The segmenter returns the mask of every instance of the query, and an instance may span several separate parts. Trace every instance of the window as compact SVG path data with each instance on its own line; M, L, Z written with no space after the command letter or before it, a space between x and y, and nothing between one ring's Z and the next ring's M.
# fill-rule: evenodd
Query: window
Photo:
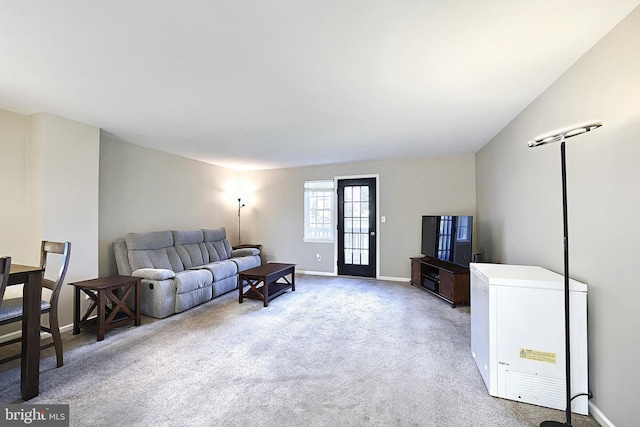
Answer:
M334 202L334 184L333 180L323 180L319 181L306 181L304 185L304 242L334 242L334 222L333 218Z

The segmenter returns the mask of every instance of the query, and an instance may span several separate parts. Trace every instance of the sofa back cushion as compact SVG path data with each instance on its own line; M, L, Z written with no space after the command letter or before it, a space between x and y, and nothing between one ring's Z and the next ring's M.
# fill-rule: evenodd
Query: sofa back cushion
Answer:
M209 261L212 262L226 260L230 258L232 249L230 244L226 237L226 230L222 227L217 229L206 229L202 230L204 235L204 244L209 253Z
M129 261L132 271L144 268L167 269L176 272L184 271L184 266L173 245L174 240L171 231L157 231L159 232L137 233L130 233L126 235L125 240L127 245Z
M202 230L198 229L194 230L172 231L176 251L186 269L201 266L209 262L209 252L204 243L204 234Z

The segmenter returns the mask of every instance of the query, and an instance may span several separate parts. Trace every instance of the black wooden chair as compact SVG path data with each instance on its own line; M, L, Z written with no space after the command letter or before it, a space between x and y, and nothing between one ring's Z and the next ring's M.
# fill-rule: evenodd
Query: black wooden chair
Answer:
M4 294L8 281L10 269L11 261L11 257L1 257L0 260L0 308L3 300Z
M71 243L67 242L62 243L58 242L43 241L41 247L41 257L40 266L46 269L47 262L49 254L57 254L62 255L61 267L59 271L57 280L54 281L44 278L42 282L43 289L47 288L52 292L48 301L45 300L41 301L41 314L49 313L49 326L41 325L41 331L50 333L52 337L52 342L41 346L41 350L54 346L57 362L57 367L63 366L63 351L58 316L58 304L60 293L69 264ZM23 313L23 298L4 299L0 304L0 326L8 324L22 321ZM22 336L2 343L0 343L0 347L16 343L22 341ZM17 354L0 360L0 364L20 358L22 354Z

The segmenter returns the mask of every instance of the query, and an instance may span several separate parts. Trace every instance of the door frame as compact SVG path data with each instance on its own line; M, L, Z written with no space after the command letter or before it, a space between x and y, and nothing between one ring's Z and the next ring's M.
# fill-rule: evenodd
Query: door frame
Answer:
M376 215L375 219L376 227L376 235L375 278L379 280L380 274L380 240L381 235L380 222L380 212L379 208L380 200L380 174L365 174L361 175L334 176L334 187L337 194L338 188L338 181L352 179L375 179L376 191ZM338 276L338 237L337 234L334 243L334 275ZM335 223L337 229L338 217L338 198L335 196L334 201Z

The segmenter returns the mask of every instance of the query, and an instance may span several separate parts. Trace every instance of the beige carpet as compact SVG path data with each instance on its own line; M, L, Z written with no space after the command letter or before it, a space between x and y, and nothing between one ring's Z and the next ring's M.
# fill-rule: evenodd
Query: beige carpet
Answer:
M490 397L470 354L469 307L452 309L447 303L405 283L313 276L297 276L297 292L287 292L263 308L260 302L248 300L238 305L236 291L187 312L161 320L143 317L142 327L127 326L107 333L105 341L97 342L91 333L65 336L65 366L56 369L52 350L43 353L40 395L28 403L69 403L72 426L510 426L537 426L546 419L564 421L564 412ZM19 402L19 362L0 366L0 402ZM573 415L574 427L598 426L593 418Z

